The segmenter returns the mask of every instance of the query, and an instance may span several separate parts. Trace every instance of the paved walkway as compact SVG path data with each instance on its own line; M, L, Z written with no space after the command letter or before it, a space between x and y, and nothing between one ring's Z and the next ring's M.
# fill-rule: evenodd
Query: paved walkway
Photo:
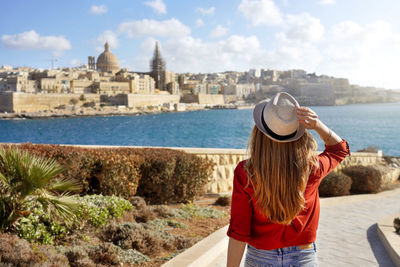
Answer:
M398 189L375 194L321 199L321 210L319 227L317 235L317 254L320 267L343 266L353 266L362 267L375 266L390 267L394 266L389 256L386 252L377 234L377 223L381 218L394 213L400 212L400 189ZM215 267L226 267L226 249L216 261L209 265Z

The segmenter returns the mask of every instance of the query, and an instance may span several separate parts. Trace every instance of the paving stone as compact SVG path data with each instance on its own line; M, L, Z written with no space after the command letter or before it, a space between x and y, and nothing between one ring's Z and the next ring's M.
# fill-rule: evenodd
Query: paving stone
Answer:
M357 196L349 197L345 200L337 198L337 205L334 198L325 206L321 204L321 209L319 227L317 234L317 254L320 267L343 266L349 266L364 267L375 266L392 267L394 265L380 241L379 237L377 236L376 223L383 217L400 211L400 189L396 189L391 192L385 192L377 194L365 196ZM217 261L212 266L226 266L226 251L224 256L223 252ZM363 199L354 201L352 200L363 197Z

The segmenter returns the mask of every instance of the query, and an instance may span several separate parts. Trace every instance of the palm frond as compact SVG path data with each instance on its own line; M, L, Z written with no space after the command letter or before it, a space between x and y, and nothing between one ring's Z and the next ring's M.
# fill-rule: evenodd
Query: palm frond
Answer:
M9 149L0 148L0 212L1 228L5 229L14 223L20 215L18 211L24 209L30 203L37 201L41 203L45 209L52 213L56 216L63 219L68 223L73 221L77 212L80 204L75 200L67 195L71 192L79 190L81 186L75 181L66 179L52 180L65 170L54 160L37 157L28 153L26 150L22 152L15 148L7 148ZM7 194L10 198L12 206L8 203L9 201L4 198ZM60 195L51 194L65 192Z
M51 179L57 176L63 172L64 168L60 165L54 160L36 157L31 157L33 156L28 155L26 159L27 159L29 166L28 174L26 177L32 184L34 188L41 188L46 187L50 184Z
M63 219L67 224L72 222L76 217L77 213L79 210L79 202L70 196L63 195L59 196L55 196L44 190L41 195L41 196L36 199L43 205L43 207L49 211L51 216L54 216Z
M15 162L14 158L18 156L15 152L14 149L8 149L0 148L0 168L2 176L1 178L3 183L7 185L8 187L12 187L12 185L15 185L15 181L17 176L18 171L17 168L19 166L15 166L14 162Z
M60 179L56 179L46 186L46 189L53 192L64 192L68 193L73 192L79 192L81 189L81 183L75 180L64 178Z

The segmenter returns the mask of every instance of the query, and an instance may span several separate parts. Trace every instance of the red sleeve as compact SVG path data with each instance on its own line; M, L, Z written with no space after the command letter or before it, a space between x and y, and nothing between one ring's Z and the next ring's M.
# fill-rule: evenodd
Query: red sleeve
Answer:
M250 239L251 229L252 208L251 197L248 192L244 190L248 186L247 182L248 178L246 173L242 166L244 162L240 162L236 168L234 174L233 187L231 207L231 214L230 223L227 234L228 236L240 241L246 242Z
M318 157L319 166L318 167L313 175L318 182L329 173L335 169L339 164L339 163L343 161L347 155L350 155L349 145L348 145L347 141L343 140L337 144L329 146L325 145L325 149Z

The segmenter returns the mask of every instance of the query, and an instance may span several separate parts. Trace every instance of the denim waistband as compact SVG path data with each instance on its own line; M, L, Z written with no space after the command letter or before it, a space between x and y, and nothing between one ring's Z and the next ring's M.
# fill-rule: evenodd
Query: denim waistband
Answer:
M247 249L248 253L253 254L260 254L264 253L280 255L287 253L301 251L304 249L301 249L297 246L286 247L269 250L258 249L250 245L247 245ZM315 242L312 242L312 248L309 249L312 250L316 251L316 246Z
M248 244L245 260L244 267L263 266L272 266L276 267L281 266L298 266L301 262L301 266L314 267L318 266L318 261L316 255L316 247L314 242L313 247L309 249L300 249L296 246L280 248L271 250L267 250L257 249L249 245Z

